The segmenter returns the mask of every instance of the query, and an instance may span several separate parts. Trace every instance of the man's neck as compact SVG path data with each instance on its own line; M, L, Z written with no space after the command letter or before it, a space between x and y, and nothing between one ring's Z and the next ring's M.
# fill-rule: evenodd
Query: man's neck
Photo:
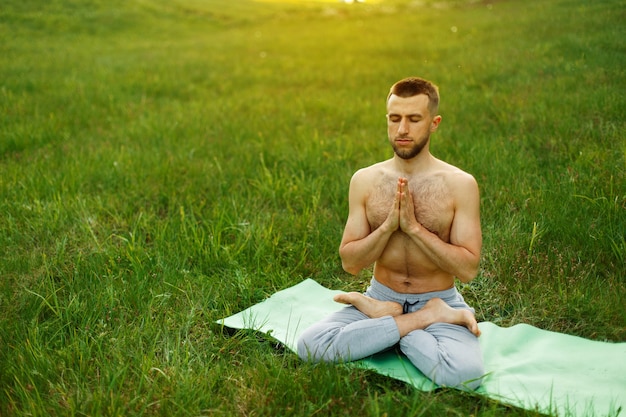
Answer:
M395 154L392 159L392 165L398 172L407 177L417 175L429 171L432 166L435 159L425 148L422 152L413 158L409 159L404 159Z

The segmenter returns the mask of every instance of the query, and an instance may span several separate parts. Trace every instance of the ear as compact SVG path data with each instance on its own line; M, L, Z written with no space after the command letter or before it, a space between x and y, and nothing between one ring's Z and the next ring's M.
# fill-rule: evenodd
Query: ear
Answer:
M432 119L432 120L430 129L431 133L436 131L442 119L442 118L439 114Z

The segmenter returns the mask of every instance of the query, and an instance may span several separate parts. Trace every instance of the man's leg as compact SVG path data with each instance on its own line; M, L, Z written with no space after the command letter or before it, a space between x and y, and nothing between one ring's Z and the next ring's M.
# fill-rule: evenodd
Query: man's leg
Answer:
M332 314L325 319L311 326L303 332L298 341L298 354L303 360L318 361L348 361L357 360L385 350L397 344L400 339L400 335L394 319L390 316L386 316L378 318L370 318L356 308L351 306Z
M371 318L381 317L385 315L392 315L396 321L401 338L412 331L424 329L432 324L441 322L463 326L470 330L474 335L479 336L480 332L474 316L469 310L463 309L454 309L438 298L434 298L428 301L424 307L417 311L404 315L400 304L389 301L380 301L359 293L352 292L335 296L335 301L350 304L366 315Z
M482 382L480 378L484 376L484 370L481 351L477 337L466 328L462 326L445 323L436 323L423 330L417 330L410 333L401 339L400 346L402 351L416 367L437 384L446 386L475 390Z
M403 315L401 304L388 301L380 301L359 293L342 294L336 297L336 301L351 304L370 317L375 317L380 314L392 314L401 336L400 348L416 367L435 382L441 385L472 389L477 388L481 383L480 378L484 375L482 356L477 337L480 333L475 317L458 293L454 292L448 299L454 307L450 306L440 298L431 298L415 311Z

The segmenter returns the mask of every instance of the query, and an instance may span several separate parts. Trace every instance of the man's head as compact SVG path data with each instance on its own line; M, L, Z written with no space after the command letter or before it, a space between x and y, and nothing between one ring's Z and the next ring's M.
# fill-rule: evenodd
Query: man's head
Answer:
M404 79L394 84L391 89L387 99L387 114L388 136L392 147L397 156L406 160L412 159L420 154L424 148L427 152L431 133L435 132L442 118L437 114L439 98L437 87L428 81L415 77Z
M394 95L404 98L406 98L422 94L426 95L428 98L428 108L432 116L437 115L439 103L439 94L438 87L429 81L416 77L408 77L395 83L391 88L387 98L387 104L391 96Z

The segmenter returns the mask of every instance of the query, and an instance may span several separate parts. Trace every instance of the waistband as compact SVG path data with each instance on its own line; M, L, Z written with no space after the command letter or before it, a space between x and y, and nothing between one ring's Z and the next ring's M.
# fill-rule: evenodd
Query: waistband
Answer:
M407 302L411 304L419 302L425 302L433 298L439 298L448 303L459 300L460 296L460 294L454 286L448 290L437 291L415 294L399 293L377 281L375 277L371 278L370 285L365 293L373 298L388 301L393 301L401 304Z

